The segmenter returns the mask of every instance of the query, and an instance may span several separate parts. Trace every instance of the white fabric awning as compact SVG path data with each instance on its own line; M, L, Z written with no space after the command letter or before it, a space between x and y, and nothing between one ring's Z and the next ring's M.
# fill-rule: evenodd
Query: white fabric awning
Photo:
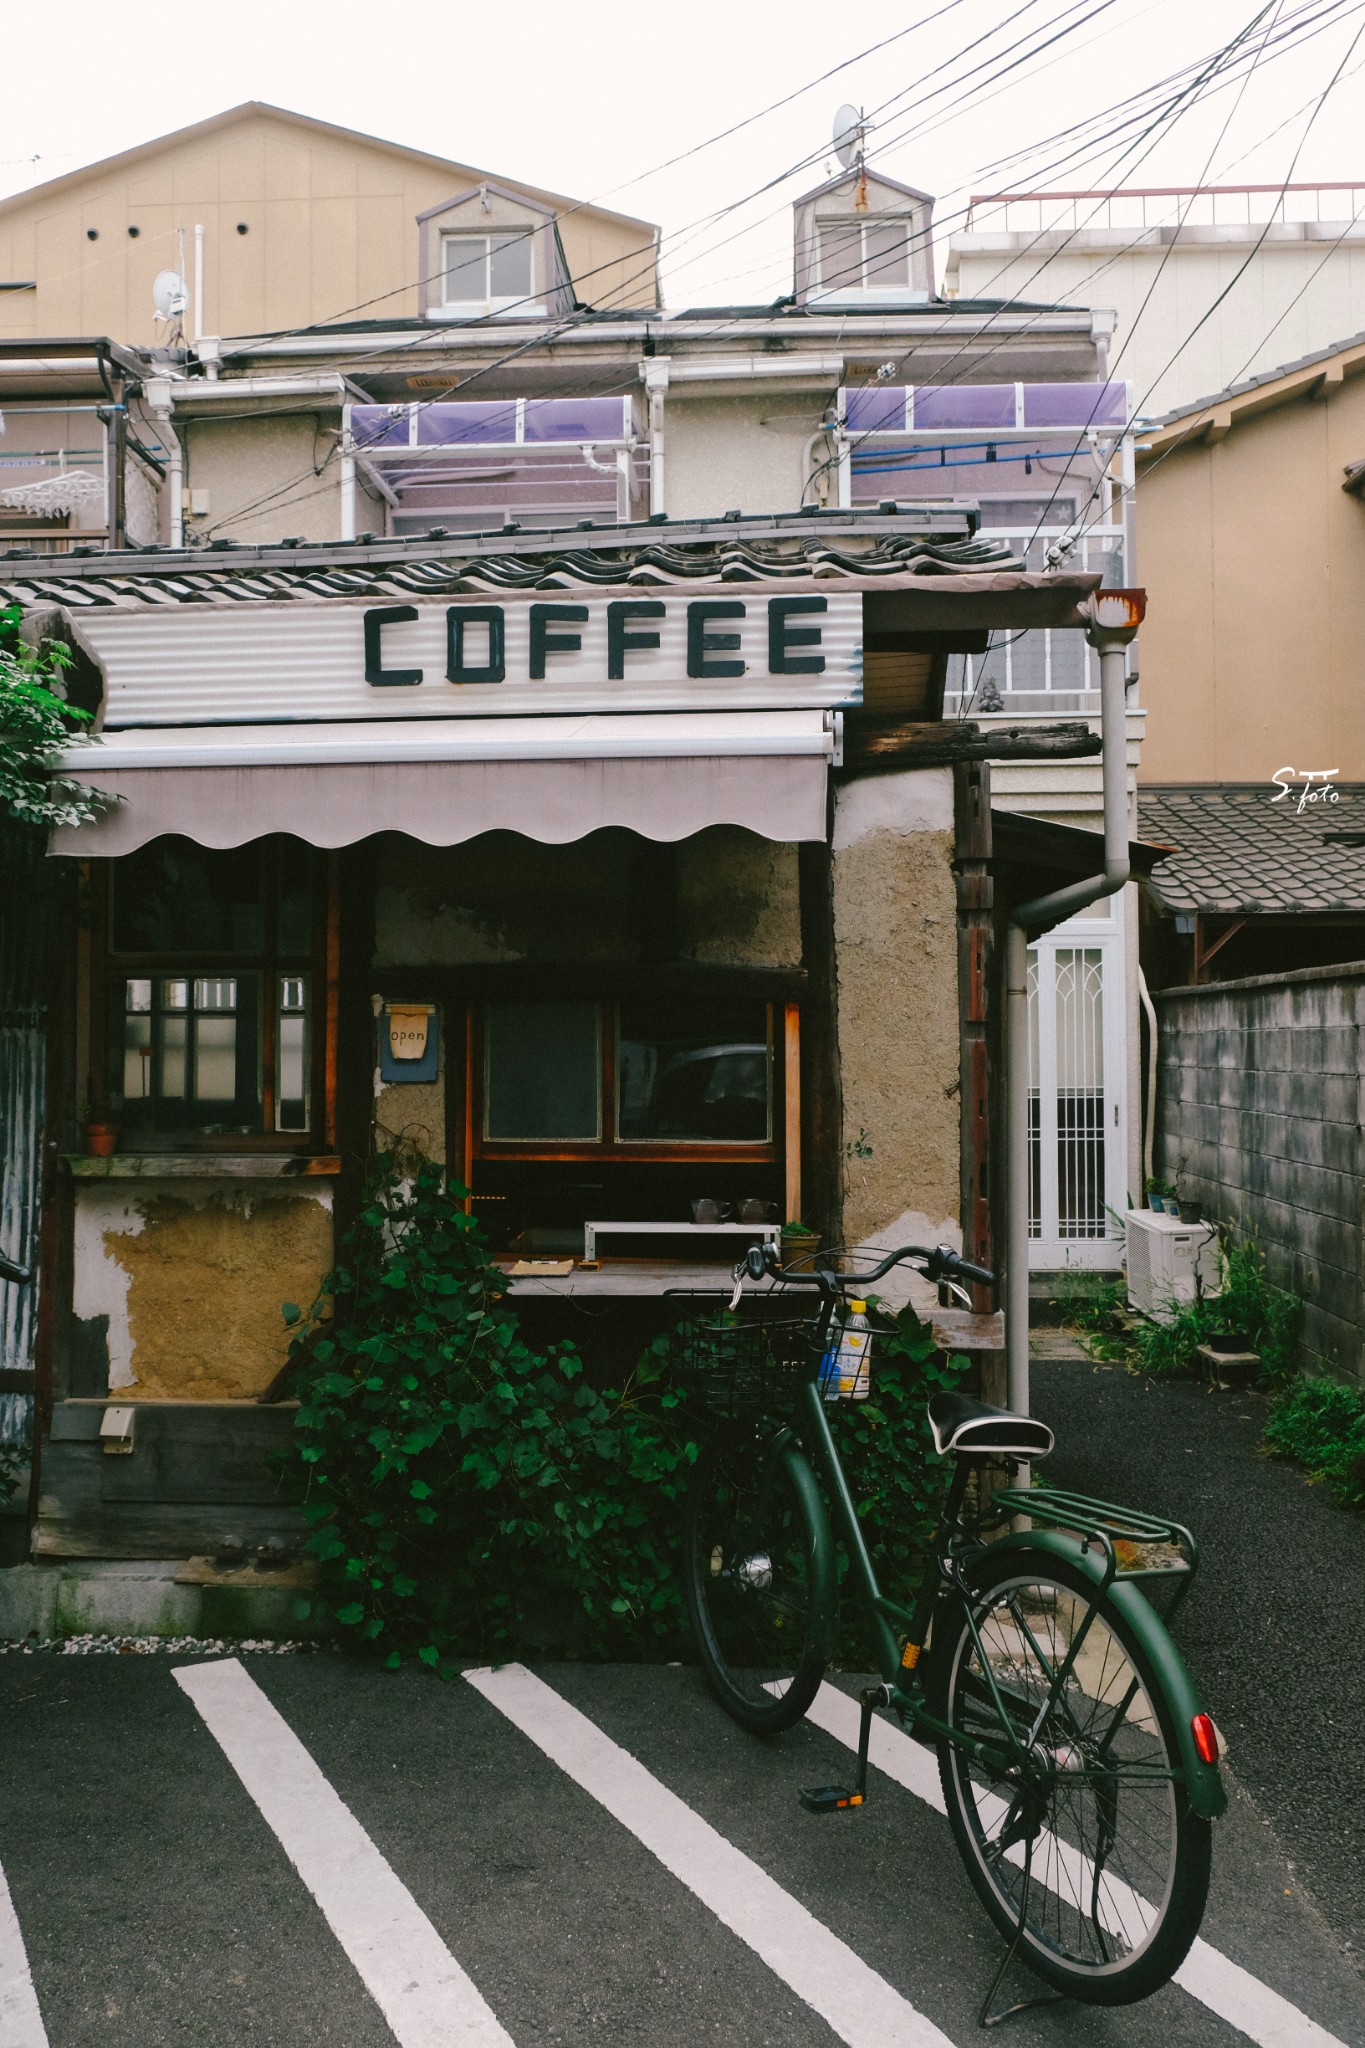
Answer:
M825 838L826 780L838 739L837 713L808 711L469 719L125 729L104 735L97 746L73 746L62 756L61 771L124 799L95 824L57 829L50 852L98 858L120 856L163 834L180 834L207 846L225 849L271 833L289 833L319 847L345 846L378 832L397 831L434 845L451 845L498 828L554 844L574 840L604 826L624 826L654 840L675 841L715 824L738 824L777 842Z

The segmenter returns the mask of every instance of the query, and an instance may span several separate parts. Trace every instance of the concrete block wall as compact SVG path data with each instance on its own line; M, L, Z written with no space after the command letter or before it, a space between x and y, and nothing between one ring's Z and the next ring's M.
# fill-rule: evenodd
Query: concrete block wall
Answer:
M1260 1238L1272 1279L1305 1297L1305 1363L1365 1380L1365 1186L1365 969L1365 962L1169 991L1155 996L1159 1023L1157 1162L1159 1172L1204 1202L1207 1215Z

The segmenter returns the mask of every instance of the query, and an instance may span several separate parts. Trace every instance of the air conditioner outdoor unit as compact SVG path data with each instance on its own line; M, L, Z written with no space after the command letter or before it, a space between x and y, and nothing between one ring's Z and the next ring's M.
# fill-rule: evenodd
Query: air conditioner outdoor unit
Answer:
M1172 1216L1149 1211L1129 1210L1125 1217L1125 1249L1129 1306L1158 1322L1172 1321L1177 1310L1198 1298L1218 1295L1222 1286L1222 1254L1215 1226L1210 1223L1187 1224Z

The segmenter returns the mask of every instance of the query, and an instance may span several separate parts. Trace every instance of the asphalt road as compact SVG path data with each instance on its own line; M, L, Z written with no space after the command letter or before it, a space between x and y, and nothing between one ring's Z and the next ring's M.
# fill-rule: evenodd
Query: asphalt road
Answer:
M1365 1803L1360 1756L1365 1720L1365 1518L1337 1509L1297 1468L1259 1454L1266 1402L1247 1392L1213 1390L1186 1380L1157 1381L1111 1366L1035 1360L1032 1369L1033 1407L1056 1430L1058 1447L1044 1469L1053 1482L1168 1515L1192 1528L1202 1548L1200 1575L1176 1627L1176 1637L1228 1742L1233 1771L1283 1845L1296 1884L1362 1968L1365 1964Z
M1000 1946L959 1868L944 1819L880 1770L861 1813L817 1819L798 1810L795 1789L847 1775L848 1752L811 1724L761 1743L727 1721L690 1667L556 1665L443 1684L421 1673L391 1674L325 1653L185 1663L172 1657L0 1657L0 1858L14 1905L8 1933L0 1896L0 2040L6 2048L296 2048L458 2044L733 2043L749 2048L811 2048L843 2039L865 2048L967 2048ZM1365 1990L1301 1888L1268 1817L1240 1793L1220 1830L1206 1941L1350 2048L1365 2042ZM1009 2022L1016 2048L1232 2048L1246 2037L1203 1998L1172 1985L1142 2005L1113 2012L1058 2004ZM14 1985L16 1924L37 1995L26 2019ZM1293 2018L1275 2048L1326 2048L1326 2038Z

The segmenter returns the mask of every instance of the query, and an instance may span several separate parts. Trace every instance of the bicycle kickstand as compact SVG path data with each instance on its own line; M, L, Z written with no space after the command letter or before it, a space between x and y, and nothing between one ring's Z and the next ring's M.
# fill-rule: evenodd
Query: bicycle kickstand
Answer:
M1068 2002L1064 1994L1051 1994L1020 2001L994 2012L990 2009L999 1989L1017 1954L1025 1928L1031 1880L1032 1843L1030 1838L1026 1846L1023 1886L1020 1901L1019 1918L1005 1954L993 1978L978 2014L978 2024L983 2028L993 2027L1012 2017L1050 2004Z
M862 1806L866 1801L868 1757L872 1719L876 1706L890 1704L891 1694L884 1684L863 1689L859 1696L861 1714L856 1779L852 1789L837 1784L802 1790L799 1796L802 1808L814 1813L825 1813L850 1810Z

